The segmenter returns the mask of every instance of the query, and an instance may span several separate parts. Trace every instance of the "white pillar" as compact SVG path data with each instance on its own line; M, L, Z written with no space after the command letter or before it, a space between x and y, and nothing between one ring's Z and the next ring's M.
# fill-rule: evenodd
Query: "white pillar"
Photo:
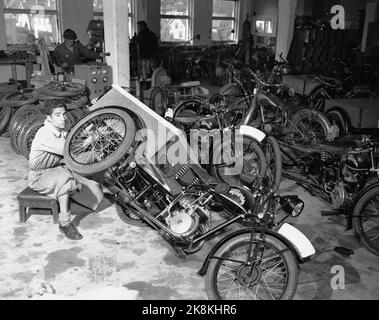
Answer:
M107 63L112 67L113 73L113 83L123 87L130 87L130 70L129 47L128 16L128 2L124 0L107 0L103 2L104 18L105 44L105 50L111 54L107 59Z
M6 50L7 48L6 31L5 18L3 5L3 1L0 1L0 50Z
M368 31L369 23L374 22L376 18L377 6L378 8L378 2L368 2L366 5L366 11L364 27L362 38L361 48L361 52L365 52L367 43Z
M279 0L279 10L278 29L277 36L276 55L278 60L281 53L283 53L283 57L286 57L288 53L293 37L295 17L296 14L297 0Z

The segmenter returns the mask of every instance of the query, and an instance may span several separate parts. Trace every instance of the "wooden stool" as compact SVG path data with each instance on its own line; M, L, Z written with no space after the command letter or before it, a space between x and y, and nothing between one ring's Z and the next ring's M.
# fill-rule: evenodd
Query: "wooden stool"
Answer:
M36 192L28 187L20 193L17 196L19 203L19 222L24 223L29 219L32 214L29 209L50 209L53 216L54 225L59 223L59 205L58 201L54 199Z

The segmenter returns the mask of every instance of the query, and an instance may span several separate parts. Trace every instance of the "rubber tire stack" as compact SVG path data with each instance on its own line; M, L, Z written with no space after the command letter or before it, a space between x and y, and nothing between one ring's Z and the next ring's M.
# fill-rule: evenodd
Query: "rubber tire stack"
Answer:
M46 118L46 114L44 110L44 106L47 101L54 99L60 99L67 105L67 132L88 112L87 104L88 99L85 95L85 87L81 85L77 84L72 85L69 83L53 82L41 88L33 90L31 94L35 104L25 104L17 109L12 116L9 122L10 145L15 153L22 155L29 160L29 154L32 142L37 132L44 124Z

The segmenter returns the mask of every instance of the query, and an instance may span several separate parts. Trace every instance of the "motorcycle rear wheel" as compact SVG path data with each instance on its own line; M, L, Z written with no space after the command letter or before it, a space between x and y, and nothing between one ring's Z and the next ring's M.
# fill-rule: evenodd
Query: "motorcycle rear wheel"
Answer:
M379 256L379 214L376 209L379 205L379 186L378 186L371 189L364 193L356 203L353 210L353 227L355 232L358 237L360 243L364 246L371 252L378 256Z
M261 264L253 270L253 279L249 278L248 271L252 268L246 264L251 234L247 233L234 237L217 250L214 256L218 258L211 260L205 280L205 288L209 299L214 300L288 300L292 299L296 291L298 283L298 269L295 257L285 244L274 237L266 234L264 237L263 250L266 258L261 259ZM253 243L253 249L256 245L260 235L256 233Z
M310 138L314 137L317 141L317 142L324 141L327 137L331 130L331 125L328 119L321 113L315 110L307 109L301 109L296 112L293 116L291 120L294 125L299 129L300 129L306 138ZM300 136L301 135L297 133L294 135L298 135L298 138L304 141L304 138Z
M125 111L114 108L106 108L97 110L89 114L81 120L72 128L67 137L64 149L64 155L66 162L70 169L82 175L89 175L98 173L106 170L114 165L124 157L133 144L136 132L136 128L133 118ZM90 144L85 147L84 142L91 131L98 137Z
M249 186L259 177L264 177L266 172L267 164L264 154L261 148L258 144L253 138L245 136L243 139L243 160L244 158L243 166L241 174L237 175L227 175L225 171L229 169L234 167L236 163L229 165L224 165L224 164L211 166L211 174L218 179L227 184L235 186ZM253 169L259 169L256 176L252 175L250 176L247 171L249 169L249 165ZM222 147L217 147L215 153L220 155L222 151ZM222 157L212 157L215 159L222 159Z

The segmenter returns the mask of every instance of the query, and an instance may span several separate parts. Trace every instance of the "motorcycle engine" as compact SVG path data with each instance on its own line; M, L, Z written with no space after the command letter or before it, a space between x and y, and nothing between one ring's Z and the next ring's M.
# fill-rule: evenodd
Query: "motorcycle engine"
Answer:
M169 228L173 234L177 237L188 237L194 234L200 229L205 232L207 231L205 227L210 219L210 212L203 207L198 205L195 197L188 196L181 199L178 203L179 208L166 217L166 223Z
M330 194L333 205L337 208L347 204L352 198L355 193L359 191L359 189L363 187L367 179L370 166L370 155L369 151L364 151L356 150L358 151L353 151L347 154L342 157L341 170L341 182L336 185L334 189Z

